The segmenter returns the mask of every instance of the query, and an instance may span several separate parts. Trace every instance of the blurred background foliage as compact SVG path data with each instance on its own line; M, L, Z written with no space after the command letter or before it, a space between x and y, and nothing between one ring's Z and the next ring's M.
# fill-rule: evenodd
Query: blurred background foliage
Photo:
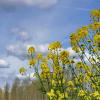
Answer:
M46 97L47 96L45 96L38 90L40 90L39 86L40 88L40 84L38 80L29 81L29 79L20 80L17 78L16 78L11 88L7 82L4 88L5 89L0 89L0 100L47 100Z

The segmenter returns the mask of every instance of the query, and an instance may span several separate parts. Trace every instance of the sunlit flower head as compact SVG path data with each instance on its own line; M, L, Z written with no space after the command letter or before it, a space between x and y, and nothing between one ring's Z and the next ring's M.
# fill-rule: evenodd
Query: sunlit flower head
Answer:
M77 30L77 33L80 38L80 39L85 38L88 34L88 27L87 26L83 26L83 27Z
M23 75L26 71L27 70L23 67L22 66L19 70L20 74L22 74Z
M30 59L29 62L30 67L32 67L36 64L36 60L34 59Z
M42 59L43 55L40 53L39 52L36 56L36 57L38 60Z
M28 49L28 53L31 54L35 52L35 48L33 47L29 47Z
M56 50L62 47L61 43L58 41L54 41L56 42L52 42L49 46L48 49L51 50Z
M95 22L89 25L89 27L93 30L95 31L100 29L100 22Z
M91 11L91 16L93 17L100 18L100 9L96 9Z

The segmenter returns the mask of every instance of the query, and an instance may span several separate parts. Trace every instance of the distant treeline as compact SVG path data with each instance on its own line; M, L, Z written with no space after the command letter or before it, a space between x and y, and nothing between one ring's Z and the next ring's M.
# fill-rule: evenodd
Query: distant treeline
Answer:
M10 88L8 84L5 85L4 89L0 89L0 100L47 100L45 96L40 92L39 85L40 85L38 81L39 80L35 80L30 82L29 80L25 80L21 81L19 79L15 79L15 80L11 88Z

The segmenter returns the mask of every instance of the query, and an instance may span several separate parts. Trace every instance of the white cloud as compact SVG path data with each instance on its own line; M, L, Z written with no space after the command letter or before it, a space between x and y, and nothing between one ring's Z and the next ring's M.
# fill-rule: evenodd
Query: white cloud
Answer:
M25 5L32 6L36 6L40 8L48 8L56 4L59 0L0 0L0 4L11 5Z
M2 63L2 65L7 65L8 62L9 68L0 68L0 86L4 86L4 84L5 82L12 83L14 79L16 78L16 76L19 73L19 69L22 65L26 67L27 66L27 62L24 61L22 61L16 57L14 56L5 56L3 57L3 60L1 58L0 61ZM6 63L6 64L5 64ZM26 65L26 66L25 65Z
M33 46L36 50L36 52L40 52L44 54L47 53L48 49L48 44L43 44L35 45L31 44L33 45L30 44L30 45L26 43L27 44L23 43L25 44L21 43L23 44L19 43L21 44L16 44L8 45L6 48L7 54L10 55L14 56L22 60L24 60L28 58L28 56L27 49L31 46Z
M38 45L27 45L27 49L31 46L33 46L36 50L37 52L46 53L48 52L48 45L50 44L40 44Z
M67 51L69 51L70 55L70 56L75 55L76 55L76 52L73 50L72 49L70 46L68 49L67 47Z
M8 68L9 66L9 65L4 59L0 59L0 68Z
M26 59L27 57L27 53L26 49L25 44L14 44L7 46L6 49L8 55L10 55L20 58L22 60Z

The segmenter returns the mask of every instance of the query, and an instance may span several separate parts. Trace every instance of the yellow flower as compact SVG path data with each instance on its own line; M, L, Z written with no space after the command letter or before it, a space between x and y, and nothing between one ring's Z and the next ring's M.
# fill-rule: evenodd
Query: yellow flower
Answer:
M53 59L54 58L54 54L52 53L48 53L47 58L49 59Z
M100 9L96 9L91 11L91 16L93 17L100 18Z
M86 72L88 69L88 72L91 68L91 67L86 65L85 63L83 66L83 68Z
M88 35L88 30L87 26L85 26L77 30L77 35L81 38L79 39L84 38Z
M97 49L97 50L95 51L100 50L100 33L96 33L94 36L94 41L96 45ZM99 27L99 29L100 29L100 28Z
M76 65L77 68L84 68L84 63L80 62L77 62Z
M27 70L23 67L22 66L19 70L19 72L23 75L26 71Z
M58 85L58 81L54 80L51 81L52 85L53 86L54 86Z
M49 96L50 100L54 99L52 98L55 97L55 94L53 89L51 89L51 91L46 94Z
M99 52L98 48L93 48L93 51L94 53Z
M69 52L64 50L65 51L60 52L60 56L59 54L60 59L63 59L69 57Z
M64 93L59 93L59 97L58 100L65 100L63 99L68 98L68 93L66 92Z
M86 74L84 78L84 82L89 82L90 81L90 77Z
M54 66L54 71L56 74L62 72L62 70L63 70L61 66Z
M41 67L42 70L48 67L48 64L47 63L43 63L42 62Z
M73 87L74 85L72 81L68 81L67 85Z
M91 85L93 89L96 89L97 87L93 82Z
M94 75L89 71L87 71L87 75L90 77Z
M59 65L59 61L57 60L59 60L57 55L55 54L53 54L51 58L49 58L50 56L47 58L50 59L53 61L53 65L51 66L58 66Z
M51 50L56 50L62 47L60 42L58 41L54 41L56 42L52 42L49 46L48 49Z
M49 67L46 68L42 70L46 73L49 73L50 71Z
M78 45L74 45L72 48L72 50L76 51L77 52L81 51L80 50L80 47Z
M48 69L44 70L40 73L40 75L41 79L45 79L50 78L50 71L49 73Z
M65 79L60 80L58 81L59 85L64 84L65 83Z
M72 47L72 51L73 50L77 52L81 51L80 50L80 46L79 48L78 43L79 42L81 38L80 37L77 33L72 33L70 36L70 42Z
M90 66L88 66L82 62L77 62L76 65L76 67L80 69L81 68L85 70L85 71L89 71L90 70Z
M29 47L28 49L28 53L31 54L35 52L35 48L33 47Z
M80 39L80 38L77 33L72 33L70 36L71 43L72 47L73 45L77 45L77 43Z
M40 78L42 79L46 79L46 74L43 72L40 73Z
M100 43L100 33L96 33L94 36L94 39L95 43Z
M40 53L39 52L36 56L36 57L38 60L42 59L42 54Z
M78 96L85 96L87 92L86 91L81 89L80 91L79 89Z
M98 100L100 100L100 93L97 91L93 92L95 93L89 94L94 97Z
M36 60L34 59L30 59L29 62L30 67L35 65L36 64Z
M90 28L95 31L100 29L100 22L94 22L94 23L89 25Z

